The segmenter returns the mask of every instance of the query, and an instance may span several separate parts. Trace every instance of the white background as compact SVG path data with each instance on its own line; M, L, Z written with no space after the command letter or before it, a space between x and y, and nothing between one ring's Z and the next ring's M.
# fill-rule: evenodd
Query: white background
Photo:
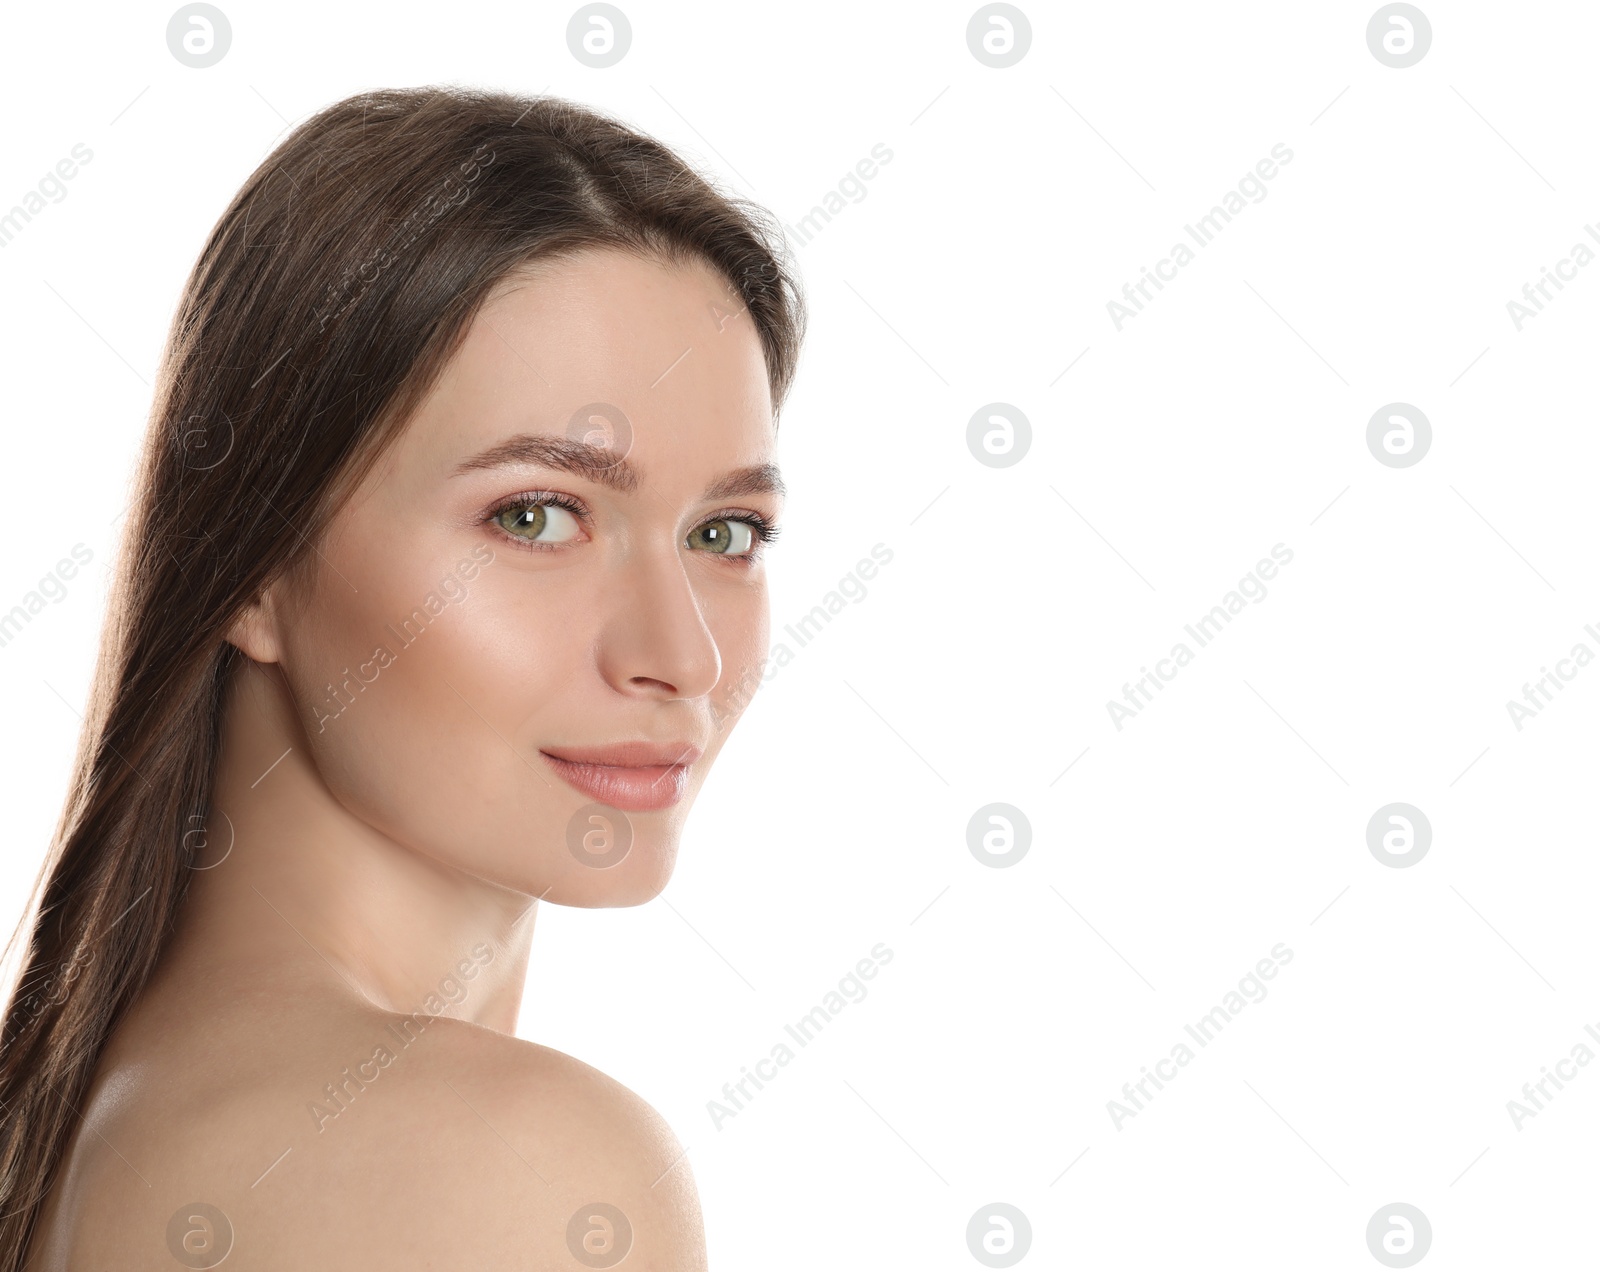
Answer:
M190 263L231 195L292 122L363 87L455 82L558 93L614 111L794 225L881 142L894 158L798 255L812 326L779 446L791 498L771 566L775 638L881 542L894 561L758 695L699 798L669 890L639 910L543 910L519 1032L612 1073L662 1110L690 1151L715 1268L977 1268L964 1234L976 1209L1004 1200L1031 1220L1030 1267L1378 1267L1364 1236L1375 1210L1406 1201L1432 1222L1431 1267L1572 1267L1591 1241L1600 1065L1590 1066L1518 1130L1506 1105L1599 1025L1592 783L1600 668L1586 669L1519 731L1505 706L1600 623L1592 566L1597 261L1517 331L1505 305L1600 225L1594 7L1425 4L1433 46L1406 70L1381 65L1365 42L1374 3L1095 6L1026 4L1033 43L1010 69L982 66L965 42L973 5L625 3L634 44L615 68L587 69L566 48L567 6L224 2L234 46L217 67L193 71L166 51L167 5L15 9L0 58L0 207L10 207L80 141L95 157L0 254L0 347L9 401L0 462L0 610L10 609L79 541L94 564L0 653L7 850L0 858L0 909L9 928L39 865L64 792L128 483L168 322ZM706 1107L880 941L894 960L754 1101L717 1129ZM1120 1129L1106 1107L1280 941L1294 958L1209 1047ZM1294 561L1120 731L1106 707L1279 542ZM1281 141L1294 160L1120 332L1106 308ZM1390 869L1367 850L1367 819L1395 800L1425 811L1433 846L1416 866ZM1032 422L1032 448L1010 468L979 464L966 444L968 419L991 402L1011 403ZM1399 400L1432 421L1432 449L1411 468L1385 467L1366 448L1368 417ZM995 801L1017 806L1033 828L1027 856L998 870L968 851L968 819Z

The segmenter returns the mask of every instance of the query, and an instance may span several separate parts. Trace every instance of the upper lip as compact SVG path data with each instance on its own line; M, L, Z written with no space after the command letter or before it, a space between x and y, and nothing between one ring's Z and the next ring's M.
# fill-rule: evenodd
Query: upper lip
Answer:
M653 742L649 741L633 741L599 746L569 746L542 748L545 755L575 763L626 768L690 765L701 756L702 750L688 741Z

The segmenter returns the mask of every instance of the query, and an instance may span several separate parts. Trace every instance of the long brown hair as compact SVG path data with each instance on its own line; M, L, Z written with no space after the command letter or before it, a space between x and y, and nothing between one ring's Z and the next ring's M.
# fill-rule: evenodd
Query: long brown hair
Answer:
M364 92L326 108L296 127L251 175L213 229L190 274L169 332L71 784L57 831L8 955L27 936L0 1038L0 1272L17 1272L107 1040L157 964L184 893L213 779L222 688L239 654L223 638L236 614L272 580L304 559L344 496L403 425L460 343L485 296L517 265L604 246L666 261L704 260L728 282L730 314L747 310L763 344L775 411L793 382L806 312L775 217L714 186L663 145L609 116L561 99L447 86Z

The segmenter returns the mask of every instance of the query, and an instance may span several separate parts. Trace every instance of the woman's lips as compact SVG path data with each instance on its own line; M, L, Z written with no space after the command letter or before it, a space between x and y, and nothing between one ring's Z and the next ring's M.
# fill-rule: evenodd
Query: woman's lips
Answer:
M622 811L656 811L670 807L682 798L687 784L688 764L700 753L696 747L682 747L675 750L686 762L623 766L571 759L545 752L540 752L554 770L573 787L600 802Z

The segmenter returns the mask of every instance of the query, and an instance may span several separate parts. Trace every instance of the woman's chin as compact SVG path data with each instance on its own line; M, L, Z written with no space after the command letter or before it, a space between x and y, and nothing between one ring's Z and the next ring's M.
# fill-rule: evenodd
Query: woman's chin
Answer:
M662 892L671 878L677 854L677 841L673 838L658 844L647 840L634 843L625 857L611 864L597 866L575 861L551 884L547 881L530 891L535 897L561 905L584 908L628 907L642 905L652 900Z

